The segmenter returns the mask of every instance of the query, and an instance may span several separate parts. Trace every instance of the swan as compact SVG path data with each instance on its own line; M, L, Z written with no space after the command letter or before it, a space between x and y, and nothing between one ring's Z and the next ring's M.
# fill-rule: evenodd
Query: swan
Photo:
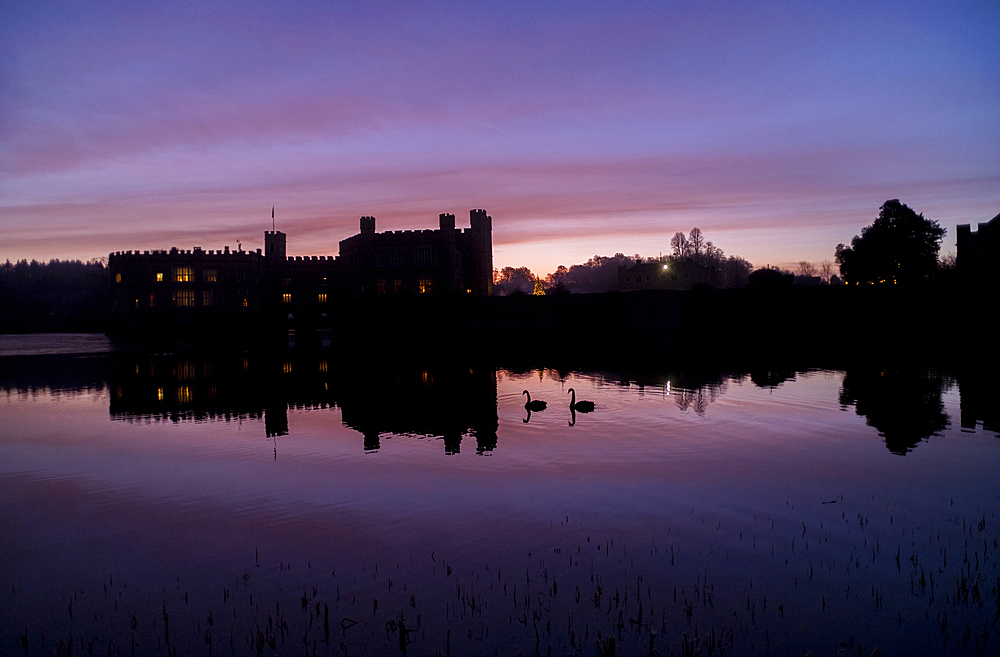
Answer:
M547 405L546 401L538 400L531 401L530 393L525 389L521 394L527 396L527 401L523 407L530 412L533 411L541 411L545 409Z
M570 407L571 411L577 411L583 413L587 413L592 412L595 408L594 402L585 400L576 401L575 390L571 387L567 392L567 394L572 394Z

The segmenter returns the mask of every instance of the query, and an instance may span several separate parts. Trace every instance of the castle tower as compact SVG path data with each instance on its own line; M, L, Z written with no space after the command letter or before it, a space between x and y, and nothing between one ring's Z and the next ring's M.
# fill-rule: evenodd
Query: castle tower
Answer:
M488 296L492 294L493 268L492 245L492 219L484 209L472 209L470 213L470 219L472 238L472 250L474 261L474 278L472 288L474 296Z
M269 260L284 261L286 258L286 234L280 231L265 231L265 257Z

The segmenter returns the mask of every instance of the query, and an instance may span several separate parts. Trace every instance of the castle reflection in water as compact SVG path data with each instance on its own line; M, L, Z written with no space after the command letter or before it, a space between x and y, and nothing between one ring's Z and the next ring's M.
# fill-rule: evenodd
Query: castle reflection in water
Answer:
M489 453L498 447L498 371L493 363L460 358L351 355L345 349L333 350L322 348L231 351L172 347L159 350L121 351L89 355L41 355L0 357L0 390L9 394L59 394L63 391L98 393L107 390L111 420L138 423L262 420L267 438L289 433L288 409L339 409L343 424L359 432L364 451L379 450L381 437L407 435L441 439L445 454L457 454L474 439L477 454ZM963 430L1000 433L1000 414L994 401L1000 392L1000 380L995 374L967 369L938 370L913 366L900 368L869 366L846 369L837 401L843 410L853 410L876 430L890 452L903 456L957 421ZM735 382L769 388L794 384L798 374L795 368L761 367L747 371L681 370L671 374L670 400L681 410L701 415ZM587 376L617 386L663 388L669 379L643 371L593 372ZM943 394L958 386L960 418L950 418L943 404ZM560 379L572 372L551 371Z
M381 433L412 434L442 438L446 454L459 454L464 437L474 438L479 454L493 450L497 443L497 386L495 369L440 361L431 366L401 362L355 364L348 370L333 371L328 355L318 352L297 353L292 351L269 354L246 352L221 355L214 353L111 354L109 365L110 416L117 420L143 422L154 420L180 422L263 418L268 438L288 433L287 409L313 409L340 408L344 424L364 434L364 450L379 450Z

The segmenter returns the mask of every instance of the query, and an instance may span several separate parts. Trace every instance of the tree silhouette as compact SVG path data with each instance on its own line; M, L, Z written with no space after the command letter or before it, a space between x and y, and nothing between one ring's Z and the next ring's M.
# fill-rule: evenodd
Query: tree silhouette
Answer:
M694 226L690 232L688 240L690 247L690 252L697 257L703 253L705 245L705 241L702 233L700 229Z
M685 257L690 255L690 246L686 235L682 232L676 232L670 242L673 252L673 256L676 258Z
M898 200L887 200L881 207L878 218L869 226L864 228L860 236L854 236L849 247L839 243L836 249L836 260L847 283L896 284L906 285L920 282L932 276L937 268L937 259L941 241L946 231L936 221L928 220Z

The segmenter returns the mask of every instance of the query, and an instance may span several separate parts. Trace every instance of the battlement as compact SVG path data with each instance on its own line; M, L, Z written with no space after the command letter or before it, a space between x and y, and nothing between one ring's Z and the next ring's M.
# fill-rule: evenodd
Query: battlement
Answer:
M224 249L212 250L205 250L200 247L195 247L189 250L185 250L174 247L168 250L127 250L111 252L108 258L129 259L148 259L175 256L211 256L216 257L220 256L236 258L247 258L253 256L260 256L262 252L261 248L254 251L230 250L227 245Z

